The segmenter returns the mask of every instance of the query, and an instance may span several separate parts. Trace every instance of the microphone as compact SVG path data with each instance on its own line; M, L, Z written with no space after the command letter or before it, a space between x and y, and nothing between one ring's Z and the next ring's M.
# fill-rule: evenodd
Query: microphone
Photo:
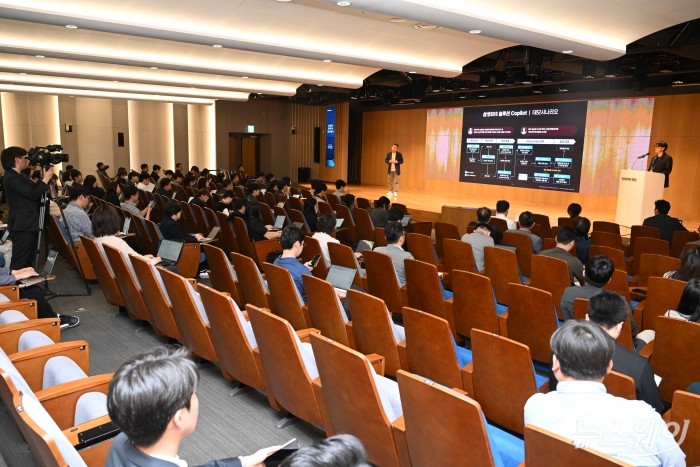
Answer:
M648 152L636 158L638 159L642 159L648 156L649 156L650 153Z

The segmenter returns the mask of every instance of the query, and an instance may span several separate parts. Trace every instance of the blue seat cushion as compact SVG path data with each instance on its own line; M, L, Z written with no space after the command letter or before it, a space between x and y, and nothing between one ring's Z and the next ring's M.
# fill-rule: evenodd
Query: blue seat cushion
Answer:
M525 452L524 451L524 442L523 440L496 427L486 423L486 430L494 461L495 467L515 467L524 461Z
M509 308L505 305L499 304L496 302L495 303L496 311L499 316L506 312L508 309Z

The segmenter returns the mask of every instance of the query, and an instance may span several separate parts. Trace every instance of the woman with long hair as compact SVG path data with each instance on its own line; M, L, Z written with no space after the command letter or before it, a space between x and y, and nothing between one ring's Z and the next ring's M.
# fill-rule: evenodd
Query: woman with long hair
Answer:
M686 281L693 279L700 279L700 247L696 247L685 251L681 256L681 266L678 270L666 272L663 277L677 280Z
M106 191L105 200L111 204L117 207L121 206L120 194L121 196L121 188L119 182L110 182L108 186Z

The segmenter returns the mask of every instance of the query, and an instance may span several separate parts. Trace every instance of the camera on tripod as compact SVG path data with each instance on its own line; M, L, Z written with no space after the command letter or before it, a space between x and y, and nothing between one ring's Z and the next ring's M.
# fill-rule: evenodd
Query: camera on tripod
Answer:
M28 152L28 156L30 164L36 164L47 170L51 165L55 165L69 161L69 155L61 152L64 148L60 145L51 145L44 147L38 147L30 148Z

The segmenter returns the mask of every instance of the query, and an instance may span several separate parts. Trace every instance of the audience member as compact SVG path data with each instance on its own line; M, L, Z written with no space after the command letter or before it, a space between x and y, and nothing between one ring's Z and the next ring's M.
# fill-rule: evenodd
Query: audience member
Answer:
M404 214L403 210L399 207L397 206L393 206L388 210L387 221L390 222L398 222L402 221Z
M140 164L141 174L147 175L151 175L149 173L149 165L145 163Z
M161 166L155 163L152 167L152 171L150 175L151 179L153 180L154 184L158 182L161 177L160 176Z
M312 233L318 231L318 214L319 212L318 199L314 197L309 198L305 199L303 207L303 214L307 224Z
M525 211L520 214L519 219L520 228L514 232L526 235L530 237L532 243L533 253L537 254L541 252L543 248L543 240L538 236L532 233L531 230L535 223L534 215L529 211Z
M306 296L302 276L311 274L312 267L310 261L302 264L298 258L303 253L305 235L303 230L293 225L288 225L282 231L280 238L280 242L283 249L282 255L275 260L274 264L289 271L301 298L302 302L306 304Z
M152 179L148 173L140 173L139 176L139 181L137 185L136 185L138 189L147 192L151 192L155 189L155 185L152 183Z
M137 204L139 199L138 190L134 185L127 185L123 193L125 202L121 203L122 209L134 216L150 220L150 216L152 207L150 203L142 210L139 209Z
M573 306L575 298L582 298L589 299L593 296L602 292L603 288L610 280L614 272L614 265L608 257L603 255L598 255L590 258L586 266L584 275L586 280L585 285L579 286L571 286L565 289L561 300L560 307L564 320L568 320L573 319Z
M382 196L374 202L375 207L370 212L370 216L372 223L375 228L383 228L387 226L388 220L388 212L390 201L386 196Z
M260 193L260 186L255 182L251 182L246 185L247 199L249 203L255 202L259 202L258 197Z
M120 219L115 207L107 205L97 207L92 217L91 223L92 227L92 233L95 238L96 243L101 246L108 245L117 249L125 255L131 254L144 257L153 264L157 264L161 259L150 254L144 255L140 255L135 251L121 238L117 235L120 231Z
M545 250L540 253L542 255L560 259L566 262L569 270L569 282L573 283L575 278L581 286L585 284L582 262L576 257L570 254L575 242L576 234L573 228L565 226L559 229L556 235L556 244L555 248Z
M370 467L367 456L367 453L361 441L353 435L347 434L340 434L318 441L310 446L302 447L282 462L279 467Z
M199 233L194 234L194 235L186 233L178 221L179 221L182 215L182 207L178 201L171 201L166 206L164 210L164 214L159 226L163 238L170 240L183 241L187 243L196 243L204 239L204 236Z
M486 207L482 207L477 210L477 221L473 221L468 224L471 227L476 227L478 223L489 224L491 228L491 238L494 240L495 244L501 244L503 237L503 232L495 225L490 225L489 222L491 218L492 214L492 210Z
M97 171L98 172L105 177L109 179L111 179L110 178L106 171L111 166L105 164L101 162L96 163Z
M312 193L314 198L319 202L326 202L325 197L325 193L328 188L326 184L319 180L313 180L311 183Z
M683 281L687 281L700 278L700 247L697 247L685 250L685 252L681 254L681 266L678 270L666 272L662 277Z
M406 286L406 280L404 262L405 259L414 259L413 255L402 248L405 242L405 233L401 223L392 222L385 225L385 235L388 245L375 248L374 251L388 255L392 260L398 281L401 287Z
M524 422L544 429L571 440L577 446L585 446L600 451L632 465L685 466L685 456L677 444L661 416L645 402L628 400L607 394L606 389L602 382L613 366L614 341L597 325L586 321L568 321L551 336L550 344L553 355L553 371L558 382L557 391L531 396L524 407Z
M197 191L196 195L188 202L192 205L197 205L203 209L206 207L210 197L210 191L206 188L202 188Z
M494 246L494 241L491 237L491 225L483 223L477 223L473 233L467 233L462 236L461 240L469 244L472 249L476 267L479 272L484 271L484 248L487 246Z
M89 175L84 178L83 187L87 190L89 195L100 199L104 199L106 194L105 190L101 187L96 185L97 180L95 176Z
M567 214L568 214L570 218L574 219L580 216L580 215L582 211L582 207L580 204L576 203L571 203L567 208Z
M121 195L121 188L118 182L110 182L107 188L105 199L107 202L117 207L121 206L120 193Z
M70 192L70 202L63 211L72 243L79 242L81 234L92 238L92 226L90 218L86 212L89 202L89 197L87 191L81 187L79 188L72 188Z
M638 400L645 401L661 414L666 410L659 396L658 388L654 379L654 374L647 359L620 344L617 340L621 332L623 325L629 314L629 308L625 298L614 292L604 291L590 298L588 309L587 318L602 327L605 332L615 340L615 348L613 356L613 370L631 377L634 381Z
M576 233L575 243L576 249L576 257L583 263L588 261L590 247L591 241L590 243L589 232L592 224L588 218L579 216L573 220L573 226Z
M516 230L517 226L516 222L508 217L508 213L510 208L510 203L506 200L499 200L496 204L496 213L495 217L506 221L508 230Z
M247 224L250 240L253 242L279 238L282 232L278 231L269 231L274 226L265 224L260 209L260 203L257 202L248 204L247 212L248 220Z
M672 205L667 201L663 199L661 199L654 202L654 216L646 218L643 222L643 225L658 228L660 231L660 238L667 241L670 245L672 241L674 231L687 231L680 220L672 217L668 215Z
M185 348L171 349L161 347L134 357L122 364L114 375L109 387L107 406L110 417L121 431L112 443L106 463L107 467L154 466L182 466L187 464L178 455L181 442L195 431L199 413L199 402L196 392L199 380L199 371ZM280 447L274 446L260 450L249 456L217 460L206 464L212 466L250 467L262 466L265 459Z
M347 183L343 180L339 179L335 181L336 191L332 194L334 195L339 199L337 200L341 200L342 196L344 196L346 192Z
M247 209L247 201L242 198L238 198L233 202L231 210L229 214L229 221L232 221L234 217L242 218L247 226L248 222L246 211Z
M215 212L222 212L228 215L229 209L234 198L233 192L228 190L223 190L220 194L220 200L215 203Z
M328 243L340 243L340 241L332 236L335 229L336 220L336 216L334 213L319 215L318 222L318 231L314 233L312 237L317 240L327 265L331 265L331 260L329 254Z
M127 183L128 173L125 167L119 167L116 175L113 181L118 183L125 184Z
M170 199L172 198L174 192L173 190L172 181L166 176L161 179L159 183L160 187L156 190L156 194L163 196Z

